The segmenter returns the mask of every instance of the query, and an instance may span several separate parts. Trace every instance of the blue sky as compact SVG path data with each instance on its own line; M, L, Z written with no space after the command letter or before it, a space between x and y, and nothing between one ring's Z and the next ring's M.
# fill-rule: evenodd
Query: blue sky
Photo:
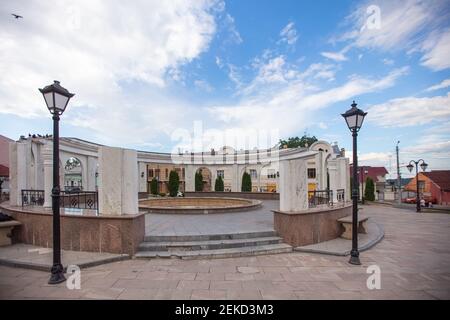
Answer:
M395 143L400 140L402 163L423 157L430 165L430 169L450 169L450 1L270 1L242 0L236 1L203 0L199 1L135 1L132 6L120 1L58 1L57 5L47 1L3 1L0 12L0 134L16 139L22 134L51 132L51 120L38 89L56 80L76 94L62 118L61 131L63 136L72 136L105 144L154 151L169 152L176 149L206 149L226 144L238 147L263 147L282 138L308 133L351 150L351 137L341 116L354 99L369 115L360 133L359 148L361 162L366 165L384 165L390 170L395 164ZM194 145L188 140L200 126L203 145ZM16 21L11 12L22 14L24 18ZM263 137L256 141L251 140L257 136Z

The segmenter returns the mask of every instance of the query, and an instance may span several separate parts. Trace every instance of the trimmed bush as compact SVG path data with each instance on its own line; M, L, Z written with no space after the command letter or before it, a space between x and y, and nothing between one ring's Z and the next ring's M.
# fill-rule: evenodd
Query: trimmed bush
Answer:
M242 177L242 184L241 191L244 192L251 192L252 190L252 183L250 174L246 172L245 171Z
M177 172L173 170L171 170L169 176L169 181L168 185L169 193L171 197L176 197L179 189L179 176Z
M366 200L370 201L374 201L375 199L375 193L374 180L369 177L367 177L365 187L364 196Z
M203 191L203 177L200 169L195 175L195 190L196 192L200 192Z
M150 190L151 194L156 195L158 194L158 183L156 179L157 178L153 178L150 183Z
M215 185L215 191L222 192L224 191L224 182L221 176L219 176L216 178Z
M158 194L162 197L165 197L166 195L166 193L162 192L161 192Z

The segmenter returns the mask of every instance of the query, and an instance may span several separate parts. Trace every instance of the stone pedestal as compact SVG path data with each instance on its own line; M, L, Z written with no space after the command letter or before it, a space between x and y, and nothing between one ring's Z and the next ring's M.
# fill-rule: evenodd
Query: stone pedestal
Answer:
M130 150L103 146L99 148L99 184L98 188L99 206L99 213L103 215L113 215L138 214L138 181L137 154L135 150Z

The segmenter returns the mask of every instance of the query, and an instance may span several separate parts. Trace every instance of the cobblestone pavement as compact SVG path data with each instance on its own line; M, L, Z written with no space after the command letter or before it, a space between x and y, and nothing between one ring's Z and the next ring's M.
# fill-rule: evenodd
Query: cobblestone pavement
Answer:
M56 286L47 285L49 273L0 266L0 299L19 299L158 299L450 299L450 215L430 213L418 214L412 211L381 206L367 206L364 211L385 226L385 239L373 248L360 254L363 266L351 266L347 262L349 258L296 252L285 254L223 259L201 260L160 259L123 261L81 270L81 290L68 290L64 283ZM366 268L374 263L381 268L381 290L369 290L366 285L367 277Z

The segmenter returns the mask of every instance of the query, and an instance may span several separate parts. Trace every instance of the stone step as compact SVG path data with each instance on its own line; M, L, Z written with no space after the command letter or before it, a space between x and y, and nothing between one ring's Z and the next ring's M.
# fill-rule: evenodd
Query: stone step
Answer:
M220 240L243 239L255 238L268 237L272 237L277 236L276 231L260 231L256 232L233 233L225 234L217 234L195 235L187 235L151 236L145 236L144 242L176 242L199 241Z
M246 256L261 255L292 252L292 246L282 243L275 244L252 246L211 250L173 251L140 251L136 253L135 258L143 259L158 258L171 258L192 259L215 258L226 258Z
M196 241L182 241L160 242L144 242L139 245L139 251L185 251L208 250L243 247L263 245L276 244L281 242L283 238L277 237L261 237L259 238L237 239L216 240Z

